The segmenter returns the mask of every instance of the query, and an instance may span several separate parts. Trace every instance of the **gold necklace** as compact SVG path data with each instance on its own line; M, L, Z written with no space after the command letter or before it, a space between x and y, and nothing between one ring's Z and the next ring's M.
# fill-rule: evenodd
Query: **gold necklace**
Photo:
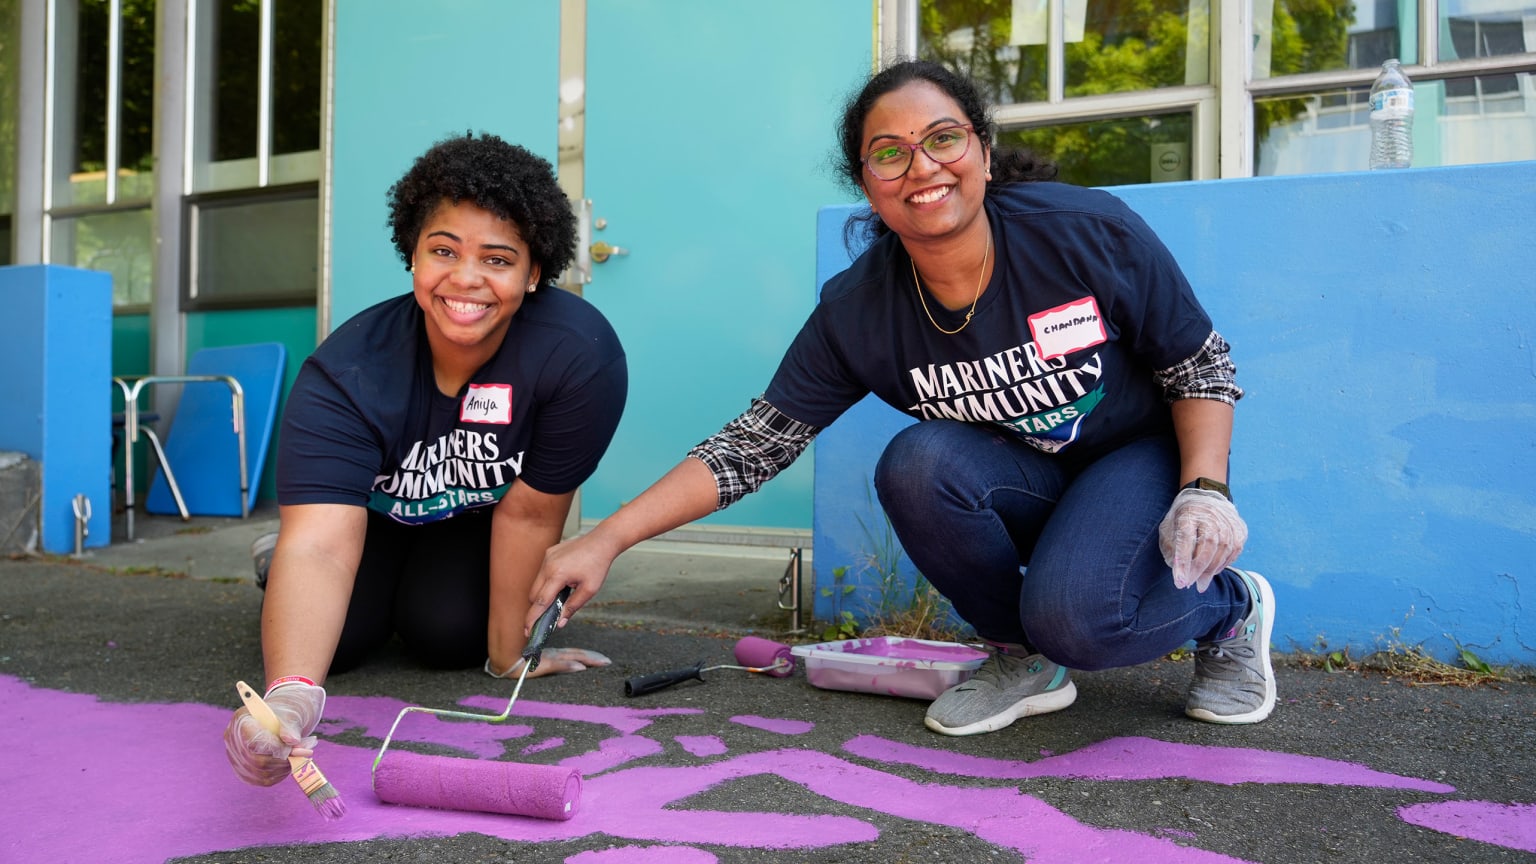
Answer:
M914 281L921 305L931 324L943 334L952 335L959 333L969 324L975 312L981 290L983 286L992 243L990 229L987 233L987 240L977 285L971 306L960 326L952 330L947 330L938 325L927 306L918 272L915 266L915 260L909 255Z

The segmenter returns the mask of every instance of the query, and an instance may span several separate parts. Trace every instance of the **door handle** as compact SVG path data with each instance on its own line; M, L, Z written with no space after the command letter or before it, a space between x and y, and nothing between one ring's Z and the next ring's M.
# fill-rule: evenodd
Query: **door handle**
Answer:
M595 263L602 263L614 256L625 256L629 254L629 249L610 244L605 241L598 241L590 245L589 249L591 260Z

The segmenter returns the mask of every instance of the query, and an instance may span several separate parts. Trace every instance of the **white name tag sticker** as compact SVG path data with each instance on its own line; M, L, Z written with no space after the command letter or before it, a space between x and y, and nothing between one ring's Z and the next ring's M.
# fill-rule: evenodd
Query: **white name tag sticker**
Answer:
M1094 297L1089 297L1038 313L1028 319L1032 335L1039 349L1042 359L1052 359L1105 342L1108 338Z
M460 421L470 423L507 424L511 422L512 412L512 389L510 385L502 384L471 384L461 403Z

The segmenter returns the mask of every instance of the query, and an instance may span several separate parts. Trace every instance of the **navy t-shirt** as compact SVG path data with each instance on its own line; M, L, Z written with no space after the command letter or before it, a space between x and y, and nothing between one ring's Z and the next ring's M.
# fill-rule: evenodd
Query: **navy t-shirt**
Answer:
M526 300L512 318L499 352L474 374L462 393L447 397L437 390L421 311L412 293L392 298L361 312L332 333L303 364L285 407L277 465L277 498L281 504L335 503L360 505L408 524L432 522L501 500L515 478L544 493L561 494L576 488L594 472L620 420L627 392L627 364L621 344L606 319L589 302L564 290L550 289Z
M1008 429L1041 451L1093 458L1134 438L1171 431L1171 416L1151 371L1169 368L1197 353L1211 332L1211 322L1170 253L1140 217L1107 192L1057 183L1020 183L991 190L985 202L994 236L995 269L970 324L954 336L938 332L919 303L908 254L893 232L874 242L847 270L827 281L817 307L793 342L763 397L779 410L802 422L823 428L868 393L920 420L947 419L994 424ZM950 312L929 296L927 310L946 331L959 327L969 306Z

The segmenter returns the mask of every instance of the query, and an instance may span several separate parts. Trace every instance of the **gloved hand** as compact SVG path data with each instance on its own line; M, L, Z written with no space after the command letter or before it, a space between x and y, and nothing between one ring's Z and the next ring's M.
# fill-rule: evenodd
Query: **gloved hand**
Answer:
M1172 569L1175 585L1182 590L1192 584L1203 594L1216 574L1236 561L1244 546L1248 533L1247 528L1232 502L1218 492L1201 489L1184 489L1179 492L1159 526L1159 546L1165 560Z
M281 683L263 699L280 720L281 730L278 736L268 732L243 706L235 712L224 733L226 756L238 777L251 785L270 786L279 783L290 773L288 755L309 756L318 740L312 734L322 716L326 693L323 688L299 682Z

